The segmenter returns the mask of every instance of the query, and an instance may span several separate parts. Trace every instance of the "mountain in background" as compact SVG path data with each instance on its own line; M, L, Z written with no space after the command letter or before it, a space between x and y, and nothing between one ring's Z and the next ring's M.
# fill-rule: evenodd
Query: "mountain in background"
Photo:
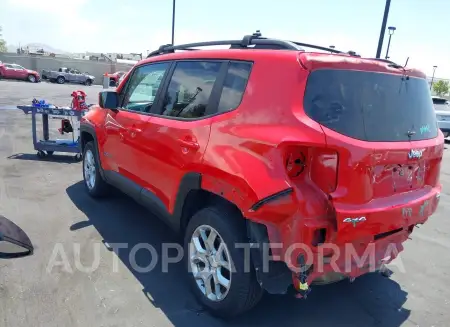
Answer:
M27 44L21 44L20 46L25 49L28 46L30 50L32 50L43 49L45 53L46 52L58 54L69 55L72 53L66 51L54 48L46 44L38 43L29 43ZM17 51L18 45L15 45L7 44L8 52L12 52L14 53Z

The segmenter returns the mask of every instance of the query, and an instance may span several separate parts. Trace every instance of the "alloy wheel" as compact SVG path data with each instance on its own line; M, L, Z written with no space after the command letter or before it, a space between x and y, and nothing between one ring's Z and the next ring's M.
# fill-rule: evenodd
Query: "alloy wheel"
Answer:
M222 301L227 295L231 286L232 269L231 258L228 248L221 236L214 228L208 225L201 225L192 233L189 249L189 255L191 271L198 287L203 294L210 300L214 302Z
M84 162L84 176L85 182L89 190L91 190L95 187L96 173L96 169L94 156L91 150L87 150L85 155Z

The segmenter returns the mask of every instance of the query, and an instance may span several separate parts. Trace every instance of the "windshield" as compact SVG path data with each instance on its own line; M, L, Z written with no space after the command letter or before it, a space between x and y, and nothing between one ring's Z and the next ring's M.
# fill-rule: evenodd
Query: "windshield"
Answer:
M324 69L315 71L310 74L305 92L304 103L305 112L308 116L322 125L339 133L357 139L371 142L422 140L437 137L438 133L436 118L427 81L424 79L372 72Z

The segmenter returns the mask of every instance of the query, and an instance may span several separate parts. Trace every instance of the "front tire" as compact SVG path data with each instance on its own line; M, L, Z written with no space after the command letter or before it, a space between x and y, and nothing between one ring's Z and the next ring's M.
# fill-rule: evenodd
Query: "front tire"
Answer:
M263 291L256 279L254 268L246 254L244 247L239 248L239 244L249 244L246 235L246 226L244 221L237 213L227 208L213 206L202 209L193 216L186 229L184 244L186 261L189 272L189 279L193 293L201 304L215 315L224 318L230 318L249 310L257 304L262 297Z
M91 141L85 145L84 152L82 157L83 165L83 177L85 186L90 196L96 198L102 197L108 194L110 189L109 185L105 182L100 173L100 164L97 159L95 144Z
M85 81L85 85L87 86L91 86L92 84L92 80L88 79Z
M65 82L65 78L61 76L59 76L56 80L57 83L60 84L64 84Z
M37 81L36 77L34 75L30 74L29 76L28 74L27 80L31 83L36 83Z

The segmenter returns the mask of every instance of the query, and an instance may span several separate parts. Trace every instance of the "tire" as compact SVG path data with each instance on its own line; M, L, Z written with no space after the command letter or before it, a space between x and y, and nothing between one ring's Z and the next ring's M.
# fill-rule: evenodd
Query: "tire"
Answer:
M92 80L88 79L85 81L85 85L87 86L91 86L92 84Z
M246 265L250 268L248 272L244 272L247 249L235 247L234 244L244 243L248 244L245 222L239 215L239 213L222 206L212 206L198 211L191 219L186 229L184 243L186 265L188 269L189 281L193 292L198 301L214 315L224 318L229 318L236 316L249 310L259 302L263 294L263 290L257 282L255 272L251 263ZM226 244L226 252L231 257L231 261L234 265L234 271L229 275L227 269L222 270L221 276L229 277L229 286L228 290L221 293L225 295L220 299L210 299L205 294L194 277L195 263L192 267L192 260L193 254L190 250L191 240L198 235L198 231L203 228L206 232L209 226L218 233L218 239L220 239ZM209 263L208 267L214 267L214 263ZM221 258L227 258L227 255Z
M59 84L64 84L65 82L65 78L63 76L59 76L58 78L57 76L56 82Z
M100 165L97 159L98 158L94 142L90 141L85 145L84 152L82 158L83 165L82 163L83 176L84 184L89 195L94 198L99 198L108 195L110 187L103 179L100 173L99 169ZM88 171L90 172L88 175Z
M27 80L31 83L35 83L37 82L37 78L33 75L31 74L27 76Z
M443 132L444 138L447 138L449 136L449 132Z

